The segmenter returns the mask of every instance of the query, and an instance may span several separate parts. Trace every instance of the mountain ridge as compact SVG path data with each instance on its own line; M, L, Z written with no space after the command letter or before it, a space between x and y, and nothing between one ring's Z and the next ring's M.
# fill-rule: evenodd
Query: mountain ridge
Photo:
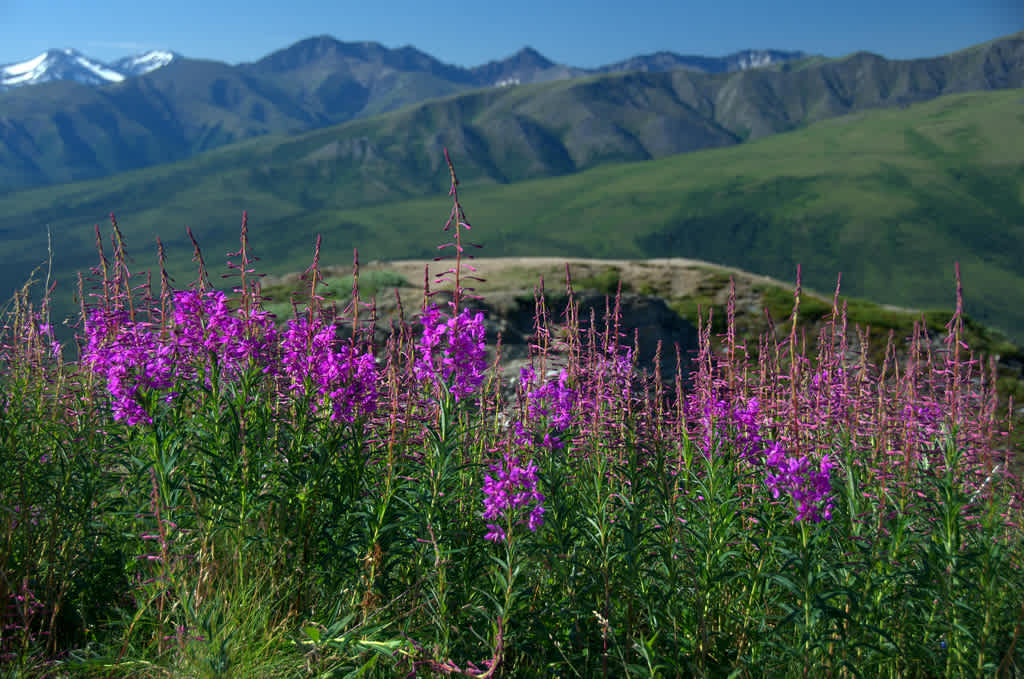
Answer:
M634 160L709 147L688 138L689 120L696 114L738 143L867 107L905 105L952 92L1020 86L1024 81L1024 32L935 59L892 61L859 53L838 60L804 56L752 69L713 73L679 67L679 59L656 56L646 62L629 62L640 70L581 75L525 49L503 61L469 69L446 65L412 47L392 49L373 43L342 43L326 35L304 40L250 64L236 66L181 57L144 75L97 88L56 81L0 93L0 194L28 188L101 177L192 157L202 152L255 137L299 134L418 105L437 111L436 99L546 83L581 84L567 110L555 108L493 123L506 128L511 137L498 140L498 146L519 145L523 136L531 138L529 156L549 157L540 165L558 168L556 174L589 166L592 161L567 163L563 147L600 146L604 137L615 137L607 153L591 154L595 158ZM636 93L618 91L625 73L671 80L651 106L635 99ZM602 112L621 119L620 103L635 116L649 116L647 135L663 138L656 148L629 138L637 129L610 127ZM501 182L523 175L497 168L490 174ZM750 53L736 53L736 62L752 58ZM589 127L576 125L583 118L594 118ZM719 145L717 132L706 138ZM576 122L558 123L559 116ZM522 90L524 96L541 90ZM570 129L574 139L563 139Z
M556 64L528 46L507 58L470 68L448 65L413 47L387 48L375 42L343 42L325 35L304 39L251 63L232 64L187 58L172 52L151 52L104 65L73 50L47 52L34 63L15 64L12 73L26 83L33 79L22 75L34 66L42 68L49 53L78 68L67 78L57 77L72 71L56 70L38 75L34 86L8 87L0 96L0 193L37 186L100 177L188 157L209 149L256 136L297 133L398 109L430 99L481 88L578 78L598 72ZM111 68L105 80L90 72ZM72 87L71 82L92 87Z
M282 68L289 59L296 60L303 51L336 48L352 57L376 61L407 70L417 62L421 70L429 70L455 81L461 81L477 86L492 86L502 79L501 71L524 66L531 71L543 71L557 67L572 77L630 70L667 70L671 68L684 67L703 72L723 72L761 67L807 56L804 52L769 49L745 49L724 56L684 55L668 51L633 56L621 61L592 68L585 68L555 63L530 46L525 46L510 56L467 68L445 63L410 45L390 49L374 41L345 42L326 34L303 39L268 54L254 62L244 62L228 66L256 72ZM16 87L67 79L93 85L121 82L124 78L143 75L183 57L180 53L166 50L150 50L108 62L90 57L73 48L51 48L42 54L24 61L0 65L0 73L32 71L43 62L68 57L63 63L57 61L49 65L49 72L37 79L23 78L8 82L0 75L0 92ZM79 59L87 70L110 69L107 77L79 78L76 71L70 71L63 65ZM535 82L531 73L524 82ZM197 57L196 61L215 61Z

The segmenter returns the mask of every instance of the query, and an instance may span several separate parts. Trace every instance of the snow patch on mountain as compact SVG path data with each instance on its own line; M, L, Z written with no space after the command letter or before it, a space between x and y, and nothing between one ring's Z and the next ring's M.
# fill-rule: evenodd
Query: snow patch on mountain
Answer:
M173 52L162 50L152 50L141 54L122 58L110 64L122 74L136 76L143 75L171 63L178 56Z
M808 55L802 52L791 52L776 50L744 50L725 58L729 64L730 70L744 70L753 69L802 58Z
M124 75L108 67L101 63L93 61L76 53L73 55L74 65L80 67L85 71L94 74L100 81L115 82L119 82L125 79Z

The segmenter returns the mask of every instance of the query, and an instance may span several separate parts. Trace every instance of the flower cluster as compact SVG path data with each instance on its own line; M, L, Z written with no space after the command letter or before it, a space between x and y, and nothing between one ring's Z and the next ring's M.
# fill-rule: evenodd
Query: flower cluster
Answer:
M231 312L226 295L220 291L203 292L191 290L177 292L174 297L174 314L175 334L179 347L186 355L209 356L216 360L221 371L233 376L243 372L252 360L267 364L268 353L275 337L273 319L267 311L253 310L247 319Z
M415 376L421 380L440 380L449 385L451 393L456 401L469 397L482 382L487 364L486 353L484 315L480 312L473 314L466 308L456 316L449 317L434 306L430 306L422 316L423 333L417 345L417 357L414 367Z
M760 411L760 404L756 398L751 398L742 406L735 406L732 410L731 414L733 426L733 444L740 457L749 461L754 460L762 449L762 440L758 418Z
M246 317L230 308L224 292L182 291L175 294L172 321L165 327L131 320L124 310L96 309L86 318L84 362L104 377L113 401L113 417L132 426L153 421L145 398L151 393L172 389L174 385L204 375L208 387L215 374L210 368L216 365L217 379L235 380L254 365L266 373L279 371L274 358L277 336L270 313L256 309ZM374 411L376 404L376 373L374 357L369 353L360 356L346 346L334 351L335 325L324 326L318 321L310 328L307 318L292 320L281 342L281 368L295 390L305 388L307 377L316 385L319 395L330 400L333 420L353 421L359 415ZM168 403L177 395L172 390L163 396Z
M331 421L343 420L352 424L358 416L370 414L376 409L377 399L376 383L377 376L374 356L369 352L359 355L350 346L341 346L335 351L337 327L333 324L324 325L318 319L311 324L306 317L291 319L281 341L283 372L290 382L289 389L302 392L310 385L314 385L319 396L327 399L331 406Z
M777 499L785 494L791 497L797 509L796 521L810 520L815 523L831 519L834 502L830 480L830 472L836 465L826 453L817 465L806 455L798 457L789 456L781 444L775 442L766 450L765 465L771 471L766 475L765 483L771 489L773 497Z
M528 462L524 465L514 456L506 455L501 463L490 465L491 474L485 475L483 488L485 509L482 515L484 519L493 522L488 524L485 539L497 542L505 541L508 536L505 528L497 522L503 519L507 525L517 524L525 522L531 531L535 531L542 525L544 510L543 503L545 498L537 489L537 466L532 462Z
M608 389L618 389L624 392L628 392L633 371L633 349L629 347L618 347L610 346L606 348L607 357L601 356L598 360L595 367L594 374L603 376L603 381Z
M131 322L126 311L96 309L86 318L85 329L87 343L82 360L95 372L105 378L107 388L113 399L112 407L114 420L123 420L130 426L153 421L140 400L141 391L170 389L178 377L175 345L160 336L158 329L145 323ZM166 398L170 400L175 396L171 392Z
M550 381L540 387L535 387L536 374L532 367L526 366L520 369L520 383L527 396L527 416L531 422L540 422L544 430L542 442L545 447L553 450L565 447L561 437L572 424L578 393L568 386L568 373L564 368L560 371L557 381ZM515 440L519 445L528 446L533 443L533 437L526 430L522 422L515 422Z
M731 406L725 399L706 399L701 406L692 400L688 407L688 413L698 427L697 433L701 435L705 453L711 454L711 431L721 436L720 443L727 444L751 465L765 467L765 483L776 500L785 495L791 497L797 510L796 521L809 520L816 522L831 519L834 500L830 480L830 472L836 465L826 453L817 464L808 456L791 456L779 441L767 443L763 440L759 420L761 403L754 397L742 404Z
M725 439L719 443L728 443L743 459L756 464L762 451L762 440L758 419L760 412L760 404L756 398L750 398L743 404L730 407L729 401L722 399L709 399L698 405L696 398L687 403L687 416L697 427L696 433L701 439L704 454L711 454L713 431Z

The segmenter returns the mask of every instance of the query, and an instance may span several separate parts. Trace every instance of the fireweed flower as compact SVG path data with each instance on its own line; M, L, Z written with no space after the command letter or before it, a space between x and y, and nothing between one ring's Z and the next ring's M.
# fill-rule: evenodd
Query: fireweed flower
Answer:
M728 402L723 399L704 399L695 394L691 396L685 405L687 421L693 424L695 430L690 437L694 440L700 440L702 445L697 447L708 457L712 453L713 433L721 435L727 428L729 411Z
M329 354L318 378L322 395L329 399L332 408L331 421L343 420L351 424L358 416L370 414L375 411L377 398L376 385L376 360L370 351L358 356L352 348L342 345L338 351Z
M577 399L577 392L568 386L568 374L565 368L561 370L557 380L551 380L539 387L535 386L536 375L532 367L526 366L520 369L520 382L527 395L527 414L530 422L540 422L543 430L542 446L552 450L563 448L564 444L561 437L573 422L573 414ZM520 445L527 446L533 444L533 438L520 421L514 424L515 442Z
M739 457L753 464L759 464L763 446L760 430L760 402L755 398L749 398L744 403L730 406L729 401L721 398L704 399L694 394L685 404L686 416L690 426L692 439L702 442L701 450L708 456L712 451L713 434L717 434L720 443L729 445L738 453Z
M432 305L422 315L423 333L416 346L418 354L413 369L418 380L441 380L450 386L451 392L456 402L471 395L482 382L487 365L486 354L484 316L480 311L474 314L468 309L464 309L455 317L449 317Z
M331 420L352 423L358 416L372 413L376 409L377 395L376 386L377 378L375 357L369 352L360 355L351 347L342 345L335 350L337 326L333 324L323 325L319 318L310 325L308 318L302 317L290 320L281 340L283 374L289 379L289 390L300 392L312 384L319 396L327 400L331 408Z
M132 321L124 310L95 309L87 317L85 325L86 343L83 360L95 372L104 376L113 401L114 418L132 425L152 422L140 399L144 390L160 391L169 389L177 382L194 379L197 373L195 362L209 357L216 361L223 376L235 379L254 362L266 364L264 371L269 370L269 349L275 336L272 319L267 312L254 311L247 320L229 310L226 296L221 292L180 291L174 295L174 312L170 326L165 328L149 323ZM164 398L170 402L177 394L170 391Z
M499 522L504 522L506 526L525 522L530 530L534 532L542 525L544 510L543 503L545 498L537 489L537 466L531 461L523 465L517 457L506 454L501 463L490 465L491 474L485 475L483 487L484 497L484 510L482 517L488 521L485 539L496 542L505 541L508 537L506 530Z
M304 391L306 379L315 379L319 366L325 361L335 337L336 328L332 325L325 327L318 318L311 325L308 318L302 316L288 320L286 329L283 333L280 345L281 355L281 365L284 376L288 378L290 391Z
M805 455L800 457L791 456L779 441L768 443L763 440L759 420L761 403L753 397L741 405L730 406L729 402L721 398L699 401L695 399L687 403L687 414L696 427L696 435L702 438L705 454L711 454L712 433L717 433L721 442L728 445L750 464L764 468L764 482L776 500L786 495L791 498L797 511L796 521L810 520L816 523L831 519L834 502L829 472L836 466L833 460L827 453L817 462Z
M910 440L911 448L908 453L913 453L916 457L920 456L922 448L941 435L943 414L942 409L934 402L918 405L908 404L903 407L902 414L903 420L911 432Z
M565 430L572 424L573 410L576 398L576 392L567 386L568 380L568 372L563 368L559 374L557 382L551 381L535 390L529 392L528 414L530 418L549 417L553 426L560 430Z
M222 291L203 292L190 290L176 293L174 315L175 337L184 355L210 356L216 359L222 371L233 377L244 371L252 361L265 364L264 372L269 370L268 354L276 335L270 313L255 309L247 319L240 317L240 311L232 313L227 304L228 299Z
M47 341L49 346L51 358L57 358L61 352L61 345L54 337L52 326L50 323L40 323L38 327L38 332L41 338Z
M777 499L784 495L791 497L797 510L796 521L809 520L816 523L831 519L834 502L830 480L830 472L836 466L828 454L823 455L819 463L815 465L812 459L805 455L800 457L790 456L780 443L775 442L766 450L765 464L768 469L764 482L771 490L773 497Z
M595 373L603 376L603 383L609 391L616 389L627 394L631 386L630 382L633 369L633 351L631 347L610 347L606 348L607 357L602 356L598 358L595 368Z
M85 330L87 340L83 361L95 372L103 376L112 399L112 412L115 420L124 420L130 427L140 423L151 423L152 419L139 399L143 390L165 390L171 388L177 378L175 346L159 336L159 330L146 323L130 322L126 313L119 311L106 311L97 309L86 318ZM167 401L174 397L174 392L166 396Z
M762 450L762 438L760 434L760 426L758 422L760 407L759 401L755 398L751 398L742 406L737 406L732 409L731 415L733 426L733 443L741 458L754 462Z

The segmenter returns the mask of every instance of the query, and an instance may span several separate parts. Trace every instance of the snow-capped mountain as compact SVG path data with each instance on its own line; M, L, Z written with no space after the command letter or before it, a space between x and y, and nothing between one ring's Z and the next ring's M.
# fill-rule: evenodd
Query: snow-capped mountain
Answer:
M178 57L176 53L164 50L152 50L141 54L122 58L112 63L110 67L127 76L140 76L165 66Z
M22 86L58 80L70 80L89 85L98 85L123 81L125 78L144 74L168 64L176 57L175 53L164 51L151 51L136 56L123 58L110 65L89 57L71 48L49 50L27 61L0 66L0 91Z
M100 84L110 82L118 82L124 79L123 75L107 65L86 56L73 49L51 49L30 60L0 67L0 86L5 88L58 80L73 80L86 84Z

